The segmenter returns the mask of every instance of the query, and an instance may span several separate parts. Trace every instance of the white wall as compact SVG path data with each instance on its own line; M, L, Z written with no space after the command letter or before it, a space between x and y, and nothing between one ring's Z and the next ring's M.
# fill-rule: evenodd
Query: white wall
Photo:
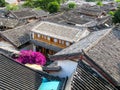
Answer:
M55 76L64 77L69 76L67 77L71 76L71 75L75 70L77 66L77 62L69 60L62 60L58 61L54 61L58 63L58 66L61 66L62 70L58 72L52 73L51 74Z

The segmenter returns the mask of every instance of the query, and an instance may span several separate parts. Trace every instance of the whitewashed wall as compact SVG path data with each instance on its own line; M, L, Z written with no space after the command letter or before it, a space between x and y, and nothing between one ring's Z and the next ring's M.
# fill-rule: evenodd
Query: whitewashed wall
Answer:
M62 70L58 72L52 73L51 74L55 76L64 77L69 76L67 77L71 76L71 75L75 70L77 66L77 62L69 60L59 60L61 61L56 61L58 64L58 66L61 66Z

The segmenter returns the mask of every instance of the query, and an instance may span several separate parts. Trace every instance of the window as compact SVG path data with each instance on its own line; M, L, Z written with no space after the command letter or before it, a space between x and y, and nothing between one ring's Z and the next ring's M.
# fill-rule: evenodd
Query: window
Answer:
M63 43L62 42L62 40L59 40L59 44Z
M54 39L55 44L58 40L56 39Z
M69 46L71 44L68 42L66 42L66 46Z
M40 38L40 34L36 35L39 37L37 38Z
M46 37L48 38L46 39L50 41L50 37Z
M62 44L64 44L64 41L62 41Z
M47 39L46 35L45 37L44 35L44 39Z
M41 38L44 38L44 35L41 35Z
M34 38L37 38L37 34L35 32L34 34Z

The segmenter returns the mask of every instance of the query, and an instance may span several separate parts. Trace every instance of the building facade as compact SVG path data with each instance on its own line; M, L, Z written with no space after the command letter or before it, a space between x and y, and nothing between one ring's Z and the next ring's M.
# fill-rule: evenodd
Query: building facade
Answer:
M50 54L51 55L52 55L61 50L65 48L70 46L71 45L75 42L79 41L82 38L89 34L89 30L88 32L87 29L80 28L80 29L68 27L69 26L65 26L53 23L47 22L42 22L35 27L34 28L31 32L32 38L32 43L34 43L35 49L37 51L39 51L45 54L46 55Z

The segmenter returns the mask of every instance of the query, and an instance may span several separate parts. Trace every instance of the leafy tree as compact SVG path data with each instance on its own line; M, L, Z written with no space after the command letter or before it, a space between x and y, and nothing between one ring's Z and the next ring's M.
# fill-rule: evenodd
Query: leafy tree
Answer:
M28 51L21 51L19 57L15 60L18 62L23 64L30 63L28 64L33 64L44 65L46 63L46 59L44 55L39 52L35 52L30 50Z
M115 2L119 3L120 1L120 0L115 0Z
M0 0L0 7L4 7L5 5L5 0Z
M103 5L102 1L97 1L96 5L97 4L99 6L103 6Z
M68 5L69 9L71 9L75 8L76 4L74 2L70 2Z
M110 11L107 13L113 17L115 13L114 11Z
M59 0L26 0L24 4L22 5L25 6L35 8L40 8L44 10L48 10L48 5L52 2L57 2L59 5L60 7L60 3L63 1Z
M62 0L54 0L59 3L57 4L61 4L62 2Z
M112 19L113 23L118 24L116 23L120 23L120 8L117 10L116 10L114 14Z
M20 9L18 5L12 4L8 4L7 6L6 4L6 8L9 12L9 10L16 10Z
M25 6L30 7L32 8L35 7L34 4L34 0L26 0L23 5L23 6L27 7Z
M51 13L55 13L59 11L60 7L60 5L56 2L50 2L48 5L48 11Z

